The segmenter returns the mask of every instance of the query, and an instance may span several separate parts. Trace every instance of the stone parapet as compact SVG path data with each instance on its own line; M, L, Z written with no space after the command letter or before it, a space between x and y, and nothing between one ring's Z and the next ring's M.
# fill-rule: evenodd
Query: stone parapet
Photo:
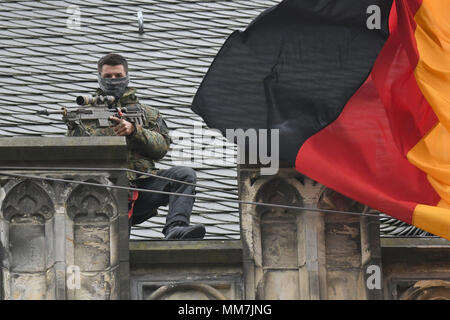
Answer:
M129 295L128 211L126 190L98 187L68 182L77 181L114 186L127 186L126 172L103 169L99 171L94 168L127 168L125 138L116 137L63 138L16 138L0 139L0 169L2 173L33 176L44 178L67 180L65 182L0 175L0 226L2 293L2 299L127 299ZM64 169L77 166L78 170ZM5 168L13 166L19 169Z

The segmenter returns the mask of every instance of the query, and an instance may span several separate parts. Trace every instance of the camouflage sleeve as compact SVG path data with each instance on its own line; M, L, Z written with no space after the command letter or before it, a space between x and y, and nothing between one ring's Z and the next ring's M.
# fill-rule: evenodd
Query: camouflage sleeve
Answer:
M169 134L169 130L163 118L156 109L151 109L144 107L148 120L148 126L135 125L135 131L129 136L127 136L127 142L132 151L140 154L153 160L160 160L166 155L169 150L170 145L172 141Z

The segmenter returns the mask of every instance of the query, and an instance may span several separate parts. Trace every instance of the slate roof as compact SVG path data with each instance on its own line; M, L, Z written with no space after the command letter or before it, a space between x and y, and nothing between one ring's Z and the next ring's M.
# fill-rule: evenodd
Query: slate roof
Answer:
M173 150L158 166L162 168L185 163L179 156L174 156L180 148L184 151L183 157L190 157L194 151L188 148L190 143L198 148L215 148L204 143L193 129L195 122L204 127L202 120L193 114L189 107L196 90L212 60L229 34L237 29L242 29L263 10L273 5L276 1L260 0L220 1L131 0L49 1L2 1L0 13L0 95L3 100L0 121L0 136L59 136L65 133L67 127L59 122L58 116L44 117L34 115L36 110L47 108L57 110L63 107L74 107L74 97L80 94L92 93L97 86L95 69L99 57L110 52L122 53L129 60L131 85L137 88L141 102L159 108L173 132L186 139L172 146ZM207 239L239 239L239 220L238 205L227 201L215 202L197 200L190 220L194 223L204 223L207 228ZM198 171L198 183L220 188L224 191L200 191L197 195L237 199L235 148L231 146L224 164L190 163ZM158 216L132 229L133 239L160 238L166 212L164 207ZM137 18L137 11L143 12L144 33L140 35ZM79 6L80 28L69 28L76 17L76 8L70 6ZM29 115L17 115L24 112Z
M227 37L236 29L242 29L263 10L279 2L271 0L116 0L60 1L56 0L28 1L12 1L1 1L0 20L0 136L7 137L22 136L59 136L64 134L66 127L58 121L58 116L44 117L34 115L35 111L46 108L56 110L62 107L74 107L74 96L92 93L97 86L96 75L96 62L102 55L112 52L122 53L129 61L131 85L137 88L140 102L160 108L171 130L184 138L160 164L160 168L183 163L177 151L185 150L184 159L196 155L189 147L193 146L213 151L218 147L208 141L202 141L198 132L192 131L194 124L205 125L189 108L197 88L214 57ZM204 223L207 228L207 239L239 239L239 220L238 205L226 201L227 198L237 199L235 148L229 145L225 163L206 163L199 161L191 165L198 171L198 183L218 187L224 191L199 191L197 195L222 197L225 201L215 202L196 201L191 221L195 223ZM134 228L132 239L160 239L166 211L163 207L160 215ZM398 221L386 218L384 226L386 233L399 231ZM144 33L140 35L137 18L137 11L143 12ZM78 6L80 15L80 28L73 28L77 12L73 6ZM399 224L402 232L410 226ZM24 112L30 113L26 115L17 115Z

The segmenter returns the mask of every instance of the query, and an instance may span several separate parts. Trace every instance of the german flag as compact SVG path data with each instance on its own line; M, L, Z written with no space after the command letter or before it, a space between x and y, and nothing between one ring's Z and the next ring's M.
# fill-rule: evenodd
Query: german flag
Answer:
M210 127L221 129L280 129L280 157L300 172L338 192L398 219L434 234L450 240L450 37L450 0L286 0L260 15L242 32L235 32L227 40L212 64L193 101L192 109L201 116ZM378 27L373 28L369 21L379 15Z

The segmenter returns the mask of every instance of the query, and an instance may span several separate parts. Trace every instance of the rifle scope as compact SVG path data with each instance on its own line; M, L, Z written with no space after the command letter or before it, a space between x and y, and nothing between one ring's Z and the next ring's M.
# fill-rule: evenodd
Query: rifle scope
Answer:
M115 97L113 96L92 96L89 95L85 96L78 96L76 99L76 103L81 106L90 105L94 105L107 104L109 105L114 103L115 101Z

